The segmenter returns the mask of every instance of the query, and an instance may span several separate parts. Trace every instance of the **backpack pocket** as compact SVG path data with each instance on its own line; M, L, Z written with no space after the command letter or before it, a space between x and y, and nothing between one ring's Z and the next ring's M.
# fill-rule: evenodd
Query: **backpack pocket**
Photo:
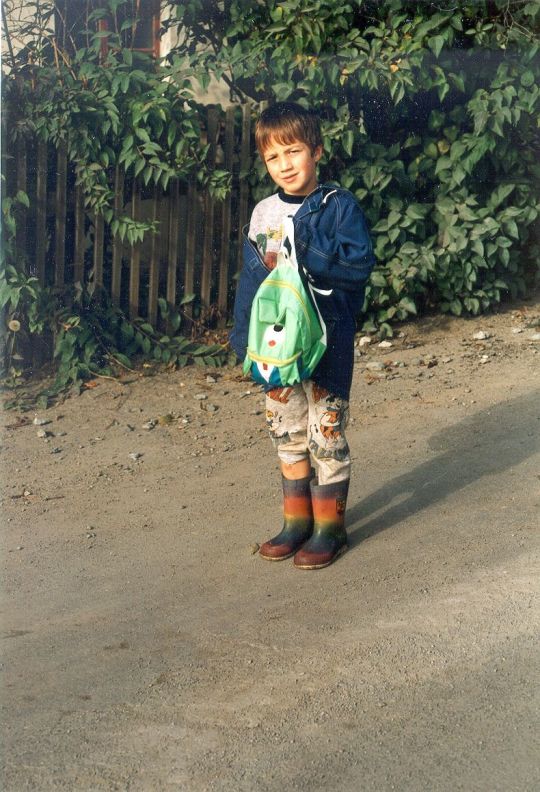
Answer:
M272 325L277 323L284 318L278 315L278 311L275 300L260 297L256 304L259 322L260 322L266 325Z

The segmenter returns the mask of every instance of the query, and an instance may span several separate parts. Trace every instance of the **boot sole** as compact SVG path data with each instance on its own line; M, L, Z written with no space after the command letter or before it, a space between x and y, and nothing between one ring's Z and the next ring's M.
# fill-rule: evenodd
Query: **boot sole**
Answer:
M348 545L345 545L337 551L330 561L320 564L306 565L302 565L294 564L296 569L308 570L319 569L324 568L329 566L342 555L348 550Z
M294 556L297 551L294 551L286 555L276 557L264 555L263 554L259 552L260 557L266 560L271 561L282 561L290 558Z

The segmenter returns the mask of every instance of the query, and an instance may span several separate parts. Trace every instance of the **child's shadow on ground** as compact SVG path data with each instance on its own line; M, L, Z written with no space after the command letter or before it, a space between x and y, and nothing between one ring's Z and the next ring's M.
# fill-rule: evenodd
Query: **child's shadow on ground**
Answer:
M395 478L349 509L348 518L350 545L354 546L365 539L404 520L487 475L499 473L518 464L540 449L540 391L500 403L481 411L430 437L429 446L435 451L443 451L440 455L431 459ZM370 515L377 515L367 522L363 521ZM398 504L387 506L397 499L401 499ZM376 514L387 505L386 510Z

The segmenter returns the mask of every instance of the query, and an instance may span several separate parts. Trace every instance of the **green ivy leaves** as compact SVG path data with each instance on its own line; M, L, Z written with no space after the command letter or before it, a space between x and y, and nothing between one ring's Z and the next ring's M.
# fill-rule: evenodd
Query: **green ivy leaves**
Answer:
M114 376L118 368L131 370L142 362L149 360L172 367L183 367L191 363L201 366L220 367L234 360L226 344L204 344L178 333L181 322L181 313L170 308L162 297L159 301L160 314L170 329L169 334L164 334L143 319L129 320L103 293L95 294L91 286L83 287L78 285L60 290L40 287L36 278L25 276L9 264L0 277L0 310L7 310L6 326L9 332L3 364L5 374L14 374L13 361L16 354L15 339L21 335L25 337L49 330L55 337L54 358L56 362L56 374L54 383L47 395L52 396L71 388L79 389L86 380L94 376ZM194 295L185 295L184 305L192 300Z
M37 75L32 90L24 93L13 131L21 135L32 129L53 141L67 140L89 207L112 221L113 232L132 244L155 227L113 215L107 170L119 166L146 184L167 188L171 178L193 177L221 198L231 186L228 173L206 167L208 144L200 144L201 110L193 98L196 82L205 89L212 78L226 81L235 99L255 103L290 98L322 112L325 145L320 178L334 180L355 193L369 219L379 264L368 285L365 307L367 325L391 333L391 322L428 310L440 309L459 315L489 310L507 295L522 294L537 272L540 249L538 234L540 167L538 163L540 92L539 42L540 4L531 2L441 2L435 5L402 0L337 3L333 0L236 0L223 4L188 0L173 3L170 26L180 24L182 35L166 61L156 66L147 58L120 46L110 48L107 62L101 62L101 38L96 36L66 64L46 65ZM254 200L269 194L262 165L256 162L249 176ZM96 19L115 3L123 0L104 0Z
M254 100L292 99L322 112L325 150L320 174L353 191L369 219L379 264L368 284L365 306L366 326L391 334L391 323L428 310L443 310L459 315L489 310L507 295L522 294L538 270L540 251L536 229L539 206L540 167L537 162L540 79L539 45L535 35L540 19L540 5L531 3L513 3L497 0L491 4L459 2L425 5L405 0L336 4L330 0L315 0L307 5L299 1L244 3L232 1L230 16L221 17L223 36L215 45L215 56L205 61L207 68L226 73L239 92ZM268 195L268 181L258 186L253 178L255 198ZM263 178L264 170L256 166L256 177Z
M33 19L34 24L22 25L29 47L39 59L39 67L26 79L15 79L22 65L18 62L5 77L3 91L11 138L34 133L55 145L66 144L68 158L75 164L78 185L83 190L87 212L102 214L113 226L113 232L132 244L156 229L153 224L134 221L123 215L114 216L113 168L120 167L126 178L137 178L144 185L154 185L166 191L171 179L186 180L192 176L217 199L223 198L230 188L230 175L207 162L209 147L203 140L204 116L193 96L198 74L188 47L180 48L166 61L158 62L146 54L132 50L125 46L121 32L97 30L99 19L113 19L118 6L127 7L126 0L103 0L90 15L85 44L73 53L61 47L51 28L40 26L40 18ZM44 0L40 14L54 14L54 3ZM56 58L48 57L51 46L57 54ZM135 20L129 19L123 24L129 29Z

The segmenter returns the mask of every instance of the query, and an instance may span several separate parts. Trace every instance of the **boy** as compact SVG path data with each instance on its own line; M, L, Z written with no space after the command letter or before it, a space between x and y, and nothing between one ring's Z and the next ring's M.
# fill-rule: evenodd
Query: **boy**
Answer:
M348 417L348 402L352 376L355 321L363 303L365 285L375 261L364 216L352 194L343 189L317 183L317 165L323 151L319 121L312 113L293 102L279 102L264 110L257 123L255 135L258 151L279 191L255 205L244 247L244 263L237 290L231 344L241 360L245 357L251 305L259 285L275 265L282 238L282 223L288 215L293 217L295 249L299 265L303 267L317 295L317 304L327 328L327 349L310 379L290 387L266 388L267 424L281 463L284 506L284 526L279 534L262 545L259 552L263 558L276 561L294 556L294 565L302 570L326 567L348 548L344 517L350 477L350 455L345 433Z

